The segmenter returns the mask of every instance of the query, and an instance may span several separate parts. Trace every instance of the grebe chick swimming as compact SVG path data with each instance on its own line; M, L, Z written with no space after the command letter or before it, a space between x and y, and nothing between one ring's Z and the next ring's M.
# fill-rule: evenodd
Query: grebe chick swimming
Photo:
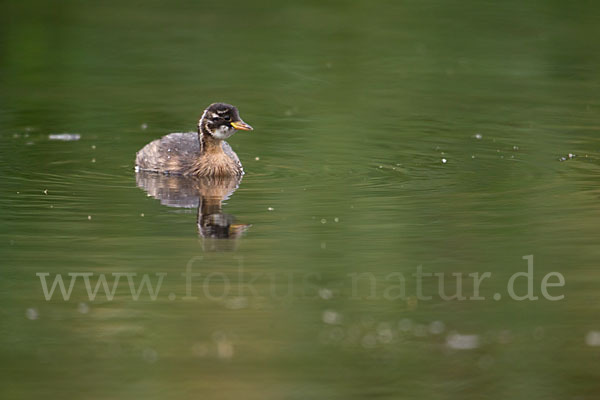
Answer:
M225 140L234 134L238 130L250 131L254 129L242 120L236 107L223 103L212 103L204 112L198 123L198 132L178 133L169 134L146 145L136 155L136 171L149 171L190 176L213 177L241 176L244 172L240 160L236 154Z

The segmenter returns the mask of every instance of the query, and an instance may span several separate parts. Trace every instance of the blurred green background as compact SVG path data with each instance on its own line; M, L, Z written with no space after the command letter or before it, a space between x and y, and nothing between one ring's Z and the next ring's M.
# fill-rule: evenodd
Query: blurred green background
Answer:
M146 399L597 399L600 395L600 231L600 139L600 4L592 1L310 1L298 2L102 1L7 1L0 1L0 272L0 393L3 398ZM167 207L135 185L134 153L146 143L169 132L194 130L204 107L217 100L232 103L256 130L230 138L247 174L223 210L252 227L234 245L235 251L212 252L197 232L195 210ZM91 302L80 280L67 302L57 294L46 302L36 273L64 274L76 272L113 273L167 274L155 302L145 292L133 302L124 278L112 302L100 294ZM452 273L492 273L480 288L484 301L443 301L434 277L423 282L430 301L417 300L413 275L420 264L426 272L446 274L448 294L453 292ZM505 294L508 277L527 268L523 256L532 254L535 261L534 289L539 301L514 301ZM540 281L551 270L563 274L566 286L549 290L566 298L553 302L540 297ZM406 276L406 297L392 300L384 296L392 272ZM193 279L195 301L186 301L184 271L189 262L201 277ZM369 273L376 281L376 296L370 296L368 279L353 294L352 273ZM79 133L77 141L51 141L49 134ZM233 288L252 279L255 290L238 293ZM526 284L520 279L517 292L524 293ZM472 284L465 282L465 294L472 294Z

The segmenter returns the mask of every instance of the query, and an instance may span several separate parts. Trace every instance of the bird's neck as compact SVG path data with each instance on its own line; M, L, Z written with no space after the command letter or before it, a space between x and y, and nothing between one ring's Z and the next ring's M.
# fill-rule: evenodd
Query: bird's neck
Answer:
M198 125L198 137L200 144L201 153L207 153L221 150L221 140L216 138L207 130L205 125L201 119Z

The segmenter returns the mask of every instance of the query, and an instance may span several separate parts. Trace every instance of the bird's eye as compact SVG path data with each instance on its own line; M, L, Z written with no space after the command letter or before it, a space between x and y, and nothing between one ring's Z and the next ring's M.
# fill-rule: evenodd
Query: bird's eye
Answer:
M230 119L231 119L229 115L224 115L223 117L226 121L230 121Z

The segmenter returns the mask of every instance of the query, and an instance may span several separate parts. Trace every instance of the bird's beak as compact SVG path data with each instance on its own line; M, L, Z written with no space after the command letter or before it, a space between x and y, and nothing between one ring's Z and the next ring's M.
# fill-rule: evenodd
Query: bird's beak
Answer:
M241 120L233 122L231 122L231 126L232 126L237 130L241 130L250 131L254 129L249 125Z

